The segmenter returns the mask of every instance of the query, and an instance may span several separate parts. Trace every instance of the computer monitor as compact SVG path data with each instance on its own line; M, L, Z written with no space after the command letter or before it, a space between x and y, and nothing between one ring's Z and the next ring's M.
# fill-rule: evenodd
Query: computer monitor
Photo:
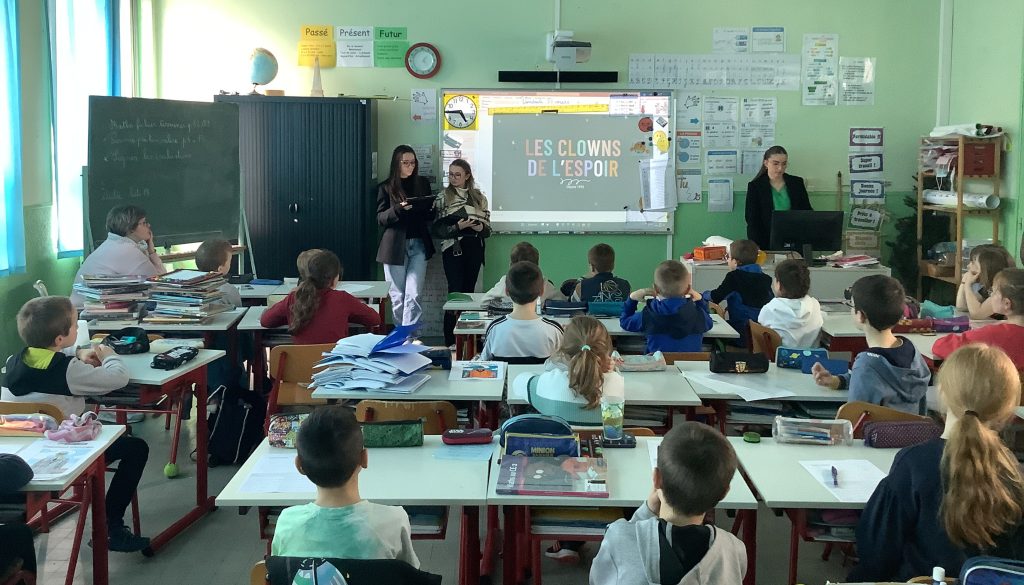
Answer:
M834 252L842 249L844 211L820 211L800 210L798 211L775 211L772 216L770 247L771 251L798 251L809 263L813 258L813 250Z

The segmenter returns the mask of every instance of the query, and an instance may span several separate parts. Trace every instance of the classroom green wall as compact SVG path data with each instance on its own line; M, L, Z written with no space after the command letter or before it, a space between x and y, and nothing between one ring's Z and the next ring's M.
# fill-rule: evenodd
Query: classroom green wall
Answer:
M76 258L58 260L55 254L55 230L59 229L53 216L50 161L49 97L47 79L49 71L44 52L41 3L21 1L19 5L19 56L22 105L22 159L24 212L26 244L26 272L19 274L0 277L0 357L4 358L22 346L17 334L15 317L18 310L24 302L37 294L31 285L40 278L55 294L68 291L80 261Z
M737 0L715 3L692 0L665 0L640 2L564 0L560 27L576 31L577 38L593 41L593 57L584 70L617 70L625 80L628 53L648 52L709 53L714 26L785 25L788 53L799 53L803 33L839 33L841 55L878 58L877 97L874 107L801 107L799 92L708 92L723 95L778 96L777 141L791 151L791 172L807 177L815 208L834 209L835 173L846 168L848 127L881 125L886 128L886 178L891 181L889 208L903 216L902 195L910 191L917 137L934 125L938 16L934 0L823 2L816 0ZM374 2L315 0L283 3L278 0L156 0L155 11L158 39L158 91L162 98L207 100L219 90L248 91L247 59L252 47L265 46L278 57L281 72L270 86L294 95L308 95L312 70L295 66L295 52L301 24L407 26L411 42L432 41L442 52L443 68L433 80L418 81L401 69L328 69L322 75L325 94L388 94L408 99L410 88L496 87L497 69L550 69L543 56L543 34L554 27L554 1L524 0L513 3L485 3L454 0L443 4L409 0ZM640 235L590 236L498 235L489 242L484 281L491 282L506 269L508 248L521 239L529 239L540 247L545 272L556 281L585 269L585 249L600 240L611 242L619 253L618 271L635 282L649 281L652 264L666 256L665 237ZM740 238L744 233L743 207L746 178L736 177L735 212L727 214L707 214L706 205L683 206L676 216L672 256L688 251L710 233ZM411 122L407 100L380 104L380 172L386 172L387 155L397 143L437 143L437 123ZM627 87L624 83L600 87Z
M1019 204L1019 190L1024 163L1020 145L1022 121L1024 66L1024 35L1021 30L1024 19L1024 3L1019 0L972 0L968 2L955 2L953 33L949 123L972 123L979 122L1001 126L1008 132L1015 147L1005 153L1001 205L1000 237L1004 245L1017 257L1021 239L1022 208ZM965 226L969 238L991 238L991 221L972 218Z

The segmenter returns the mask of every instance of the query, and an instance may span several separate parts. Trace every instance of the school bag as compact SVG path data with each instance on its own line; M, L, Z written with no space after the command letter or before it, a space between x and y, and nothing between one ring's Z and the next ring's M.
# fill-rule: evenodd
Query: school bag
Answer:
M537 414L522 414L507 419L502 425L499 431L499 442L501 446L505 446L505 437L506 433L559 436L572 435L574 429L563 419L556 416Z
M968 559L963 565L960 575L960 585L1024 585L1024 561L987 556L979 556Z
M209 412L207 426L209 430L208 441L208 462L210 467L243 462L263 438L263 425L266 414L266 400L257 393L234 383L228 386L222 385L209 396L208 403ZM211 400L220 399L219 408L210 408Z
M368 560L358 559L316 558L269 556L266 561L266 568L269 584L276 585L356 585L386 583L396 585L440 585L441 576L418 570L403 561L395 559L378 559Z

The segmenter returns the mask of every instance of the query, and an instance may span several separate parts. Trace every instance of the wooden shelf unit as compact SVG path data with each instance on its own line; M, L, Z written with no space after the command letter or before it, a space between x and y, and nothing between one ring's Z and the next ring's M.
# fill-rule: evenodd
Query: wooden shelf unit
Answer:
M990 217L992 224L992 242L999 244L999 231L1000 209L981 209L965 207L963 199L966 188L965 181L988 181L991 185L991 194L999 197L1001 184L1003 136L987 137L974 137L958 135L943 137L921 137L918 150L917 195L917 258L920 265L924 258L924 252L922 244L924 211L951 214L950 237L956 244L953 276L930 276L919 270L917 297L922 299L924 278L955 284L960 283L964 262L963 253L964 217ZM956 172L951 186L957 197L956 206L944 206L924 203L925 177L936 177L934 168L924 166L924 152L939 146L956 148ZM994 145L994 164L992 174L965 174L967 153L971 145Z

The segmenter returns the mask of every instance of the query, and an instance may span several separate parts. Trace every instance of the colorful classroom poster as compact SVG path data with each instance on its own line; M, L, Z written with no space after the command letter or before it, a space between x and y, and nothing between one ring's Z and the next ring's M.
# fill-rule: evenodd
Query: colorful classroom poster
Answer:
M785 31L784 27L752 27L751 34L751 50L755 53L781 53L785 52Z
M337 64L341 67L373 67L373 27L363 26L359 27L347 26L337 26L335 36L337 48Z
M775 97L769 98L743 98L741 102L740 115L739 148L766 148L775 143L775 124L777 116L777 101Z
M733 209L733 180L730 178L714 178L708 180L709 203L708 208L708 212L731 212Z
M710 175L725 175L736 174L738 171L738 152L735 150L708 150L705 155L705 174Z
M875 58L840 57L839 64L840 91L839 98L839 105L856 106L874 105L875 95L875 68L876 62Z
M699 167L701 160L701 132L698 130L677 130L675 141L677 165L693 166Z
M803 38L801 85L802 97L802 104L806 106L833 106L837 104L838 90L838 49L839 37L835 34L805 34Z
M409 48L407 27L374 27L374 66L381 68L397 68L404 67L405 55Z
M714 28L712 36L712 53L745 53L749 52L750 36L750 31L746 28L725 27L721 28Z

